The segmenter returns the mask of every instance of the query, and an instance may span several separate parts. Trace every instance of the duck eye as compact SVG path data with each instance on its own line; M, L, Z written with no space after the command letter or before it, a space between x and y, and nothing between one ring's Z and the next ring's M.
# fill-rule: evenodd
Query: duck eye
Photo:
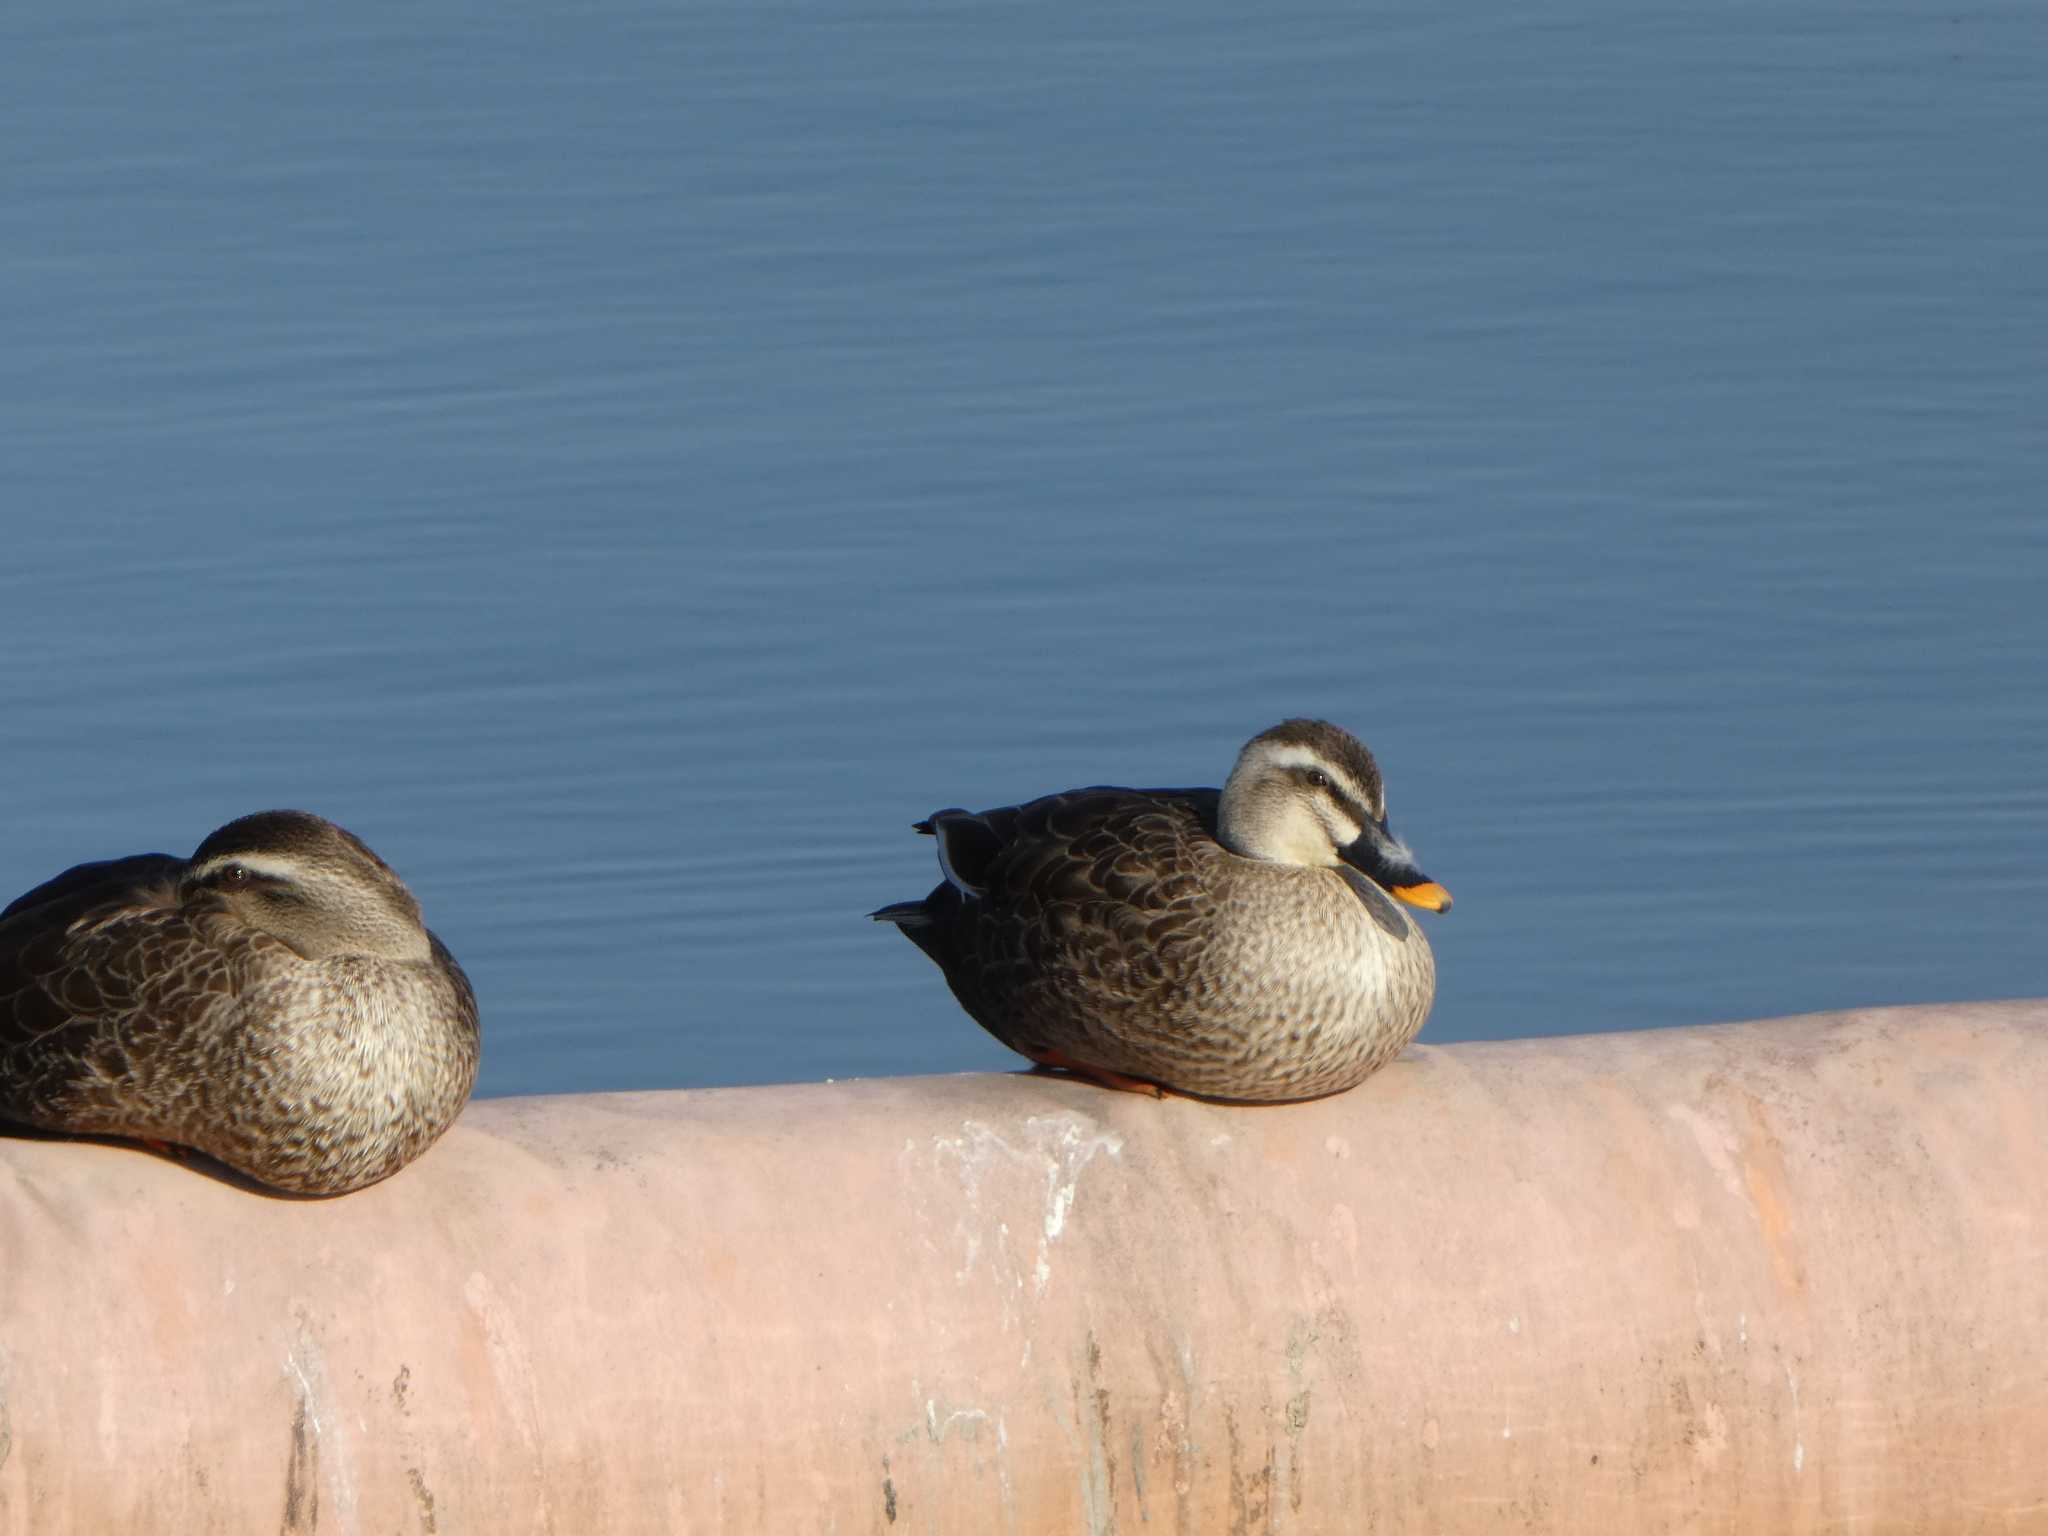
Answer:
M1310 786L1320 789L1328 789L1332 786L1329 777L1319 769L1310 769L1307 773L1307 781Z
M222 869L219 876L220 883L226 886L241 886L248 882L250 874L246 867L238 864L230 864Z

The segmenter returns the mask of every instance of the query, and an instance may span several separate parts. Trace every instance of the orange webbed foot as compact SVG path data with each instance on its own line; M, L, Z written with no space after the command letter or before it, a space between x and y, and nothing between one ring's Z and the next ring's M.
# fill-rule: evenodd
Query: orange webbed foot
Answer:
M1168 1096L1168 1090L1157 1083L1124 1075L1101 1067L1080 1063L1055 1050L1034 1057L1034 1070L1063 1072L1111 1090L1134 1093L1160 1099Z

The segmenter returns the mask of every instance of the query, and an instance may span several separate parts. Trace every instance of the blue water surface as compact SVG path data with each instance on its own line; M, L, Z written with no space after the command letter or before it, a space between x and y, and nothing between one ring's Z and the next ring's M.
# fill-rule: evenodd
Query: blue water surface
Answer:
M486 1004L485 1093L694 1085L1013 1065L957 1010L924 957L863 914L935 878L916 817L1087 782L1218 783L1247 735L1298 712L1350 724L1381 756L1396 826L1459 900L1440 921L1434 1041L1652 1026L1862 1004L2048 993L2048 374L2048 9L1815 3L1301 8L603 4L555 12L447 0L290 10L218 0L171 8L93 0L0 19L1 708L8 747L5 895L84 857L191 845L242 811L302 804L354 828L404 872Z

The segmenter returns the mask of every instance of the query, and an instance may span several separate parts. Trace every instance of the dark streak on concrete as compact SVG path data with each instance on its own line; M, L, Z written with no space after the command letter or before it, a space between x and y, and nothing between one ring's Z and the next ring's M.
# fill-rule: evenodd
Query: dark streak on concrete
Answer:
M1275 1475L1275 1447L1269 1446L1264 1460L1248 1477L1241 1464L1242 1447L1234 1413L1226 1406L1224 1417L1230 1448L1230 1536L1249 1536L1256 1527L1264 1526L1270 1532L1277 1512L1272 1495Z
M1235 1416L1227 1404L1224 1409L1225 1428L1229 1444L1229 1495L1230 1511L1229 1536L1248 1536L1249 1524L1247 1517L1244 1479L1239 1465L1240 1445Z
M882 1461L884 1475L882 1483L884 1502L884 1512L888 1522L893 1525L898 1517L897 1496L890 1473L890 1464L888 1456L883 1456Z
M420 1511L422 1532L427 1536L434 1536L438 1529L434 1509L435 1501L425 1482L422 1471L417 1466L408 1466L407 1475Z
M1301 1438L1310 1418L1311 1390L1304 1388L1287 1403L1287 1423L1290 1442L1289 1477L1289 1496L1291 1507L1296 1514L1300 1513L1304 1496Z
M284 1511L279 1536L307 1536L318 1529L318 1440L310 1431L308 1406L303 1400L298 1405L291 1425L291 1447L287 1468Z
M1130 1433L1130 1462L1140 1521L1149 1524L1151 1519L1146 1486L1143 1435L1141 1426L1133 1422Z
M1104 1464L1104 1482L1109 1501L1109 1519L1112 1530L1116 1523L1117 1496L1116 1491L1118 1464L1112 1448L1114 1444L1109 1393L1101 1382L1101 1351L1098 1340L1091 1329L1087 1336L1087 1366L1098 1426L1098 1443Z
M392 1383L392 1397L395 1409L402 1414L409 1412L408 1391L410 1376L409 1365L402 1364Z

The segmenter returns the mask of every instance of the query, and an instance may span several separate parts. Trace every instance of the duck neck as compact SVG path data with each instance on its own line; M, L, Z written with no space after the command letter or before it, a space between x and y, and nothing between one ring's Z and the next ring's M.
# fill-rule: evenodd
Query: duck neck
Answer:
M1235 771L1222 792L1218 810L1217 837L1224 847L1240 856L1269 862L1298 865L1314 865L1330 863L1329 839L1311 817L1303 816L1292 798L1274 785L1252 781Z

